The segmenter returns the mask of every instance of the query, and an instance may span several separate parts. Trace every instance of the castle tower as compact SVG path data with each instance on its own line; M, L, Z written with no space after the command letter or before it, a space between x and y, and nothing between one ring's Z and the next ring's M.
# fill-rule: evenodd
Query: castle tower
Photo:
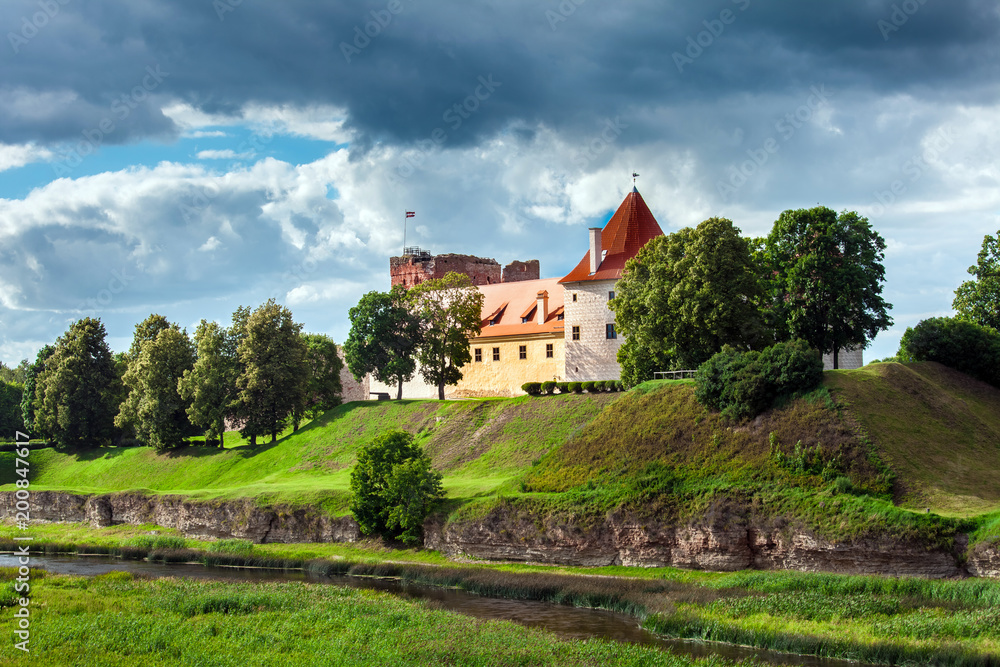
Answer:
M558 282L564 286L565 338L565 376L568 381L620 379L620 369L615 355L622 342L614 328L615 318L607 303L614 298L614 285L621 276L627 260L633 258L648 241L663 234L657 222L636 188L634 186L604 228L590 228L589 233L589 249L576 267Z

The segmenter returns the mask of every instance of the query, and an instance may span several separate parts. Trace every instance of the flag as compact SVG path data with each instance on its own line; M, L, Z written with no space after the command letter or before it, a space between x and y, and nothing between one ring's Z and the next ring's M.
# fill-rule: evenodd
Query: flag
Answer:
M405 217L407 218L411 218L415 216L415 212L407 211L405 213Z

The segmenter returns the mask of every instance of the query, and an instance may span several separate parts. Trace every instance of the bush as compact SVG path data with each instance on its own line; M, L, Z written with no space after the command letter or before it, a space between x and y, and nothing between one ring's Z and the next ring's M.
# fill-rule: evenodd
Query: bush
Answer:
M953 318L942 318L923 319L916 327L907 329L902 338L897 356L902 362L917 361L934 361L948 366L1000 388L1000 334L992 328Z
M620 391L625 391L625 385L623 381L620 380L616 382L616 387L615 391L622 392Z
M595 388L597 384L595 381L586 381L582 383L582 387L583 391L590 393L596 393L597 389Z
M732 420L749 419L771 407L777 398L800 391L807 391L819 385L822 380L823 365L821 355L802 340L786 343L780 343L760 351L740 352L728 346L700 366L696 379L696 397L701 404L719 411Z
M570 391L574 393L579 394L583 392L583 387L581 382L571 382L568 383Z
M542 383L541 387L543 394L550 395L554 394L557 384L555 381L547 381Z
M617 388L618 382L614 380L605 380L603 384L604 391L609 392L614 392L618 390Z
M356 464L351 474L350 486L351 492L350 509L363 534L377 533L412 544L420 542L424 520L444 499L445 493L441 485L442 475L431 469L430 459L415 442L411 434L401 431L388 431L359 450Z
M528 382L521 385L521 389L529 395L534 396L540 396L542 389L542 384L538 382Z

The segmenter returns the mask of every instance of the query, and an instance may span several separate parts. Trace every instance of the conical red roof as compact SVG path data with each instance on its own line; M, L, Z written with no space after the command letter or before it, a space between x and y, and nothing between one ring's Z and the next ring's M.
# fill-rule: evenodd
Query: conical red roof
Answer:
M663 233L653 215L636 188L630 192L601 232L601 246L605 256L594 274L590 274L590 253L589 249L577 266L558 282L563 283L596 280L616 280L621 277L626 261L635 256L642 247L651 239Z

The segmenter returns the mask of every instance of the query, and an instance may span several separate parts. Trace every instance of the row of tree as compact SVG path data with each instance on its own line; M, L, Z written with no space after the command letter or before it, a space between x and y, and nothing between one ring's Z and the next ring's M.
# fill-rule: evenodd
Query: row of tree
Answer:
M837 213L826 207L783 211L767 238L747 239L729 219L711 218L696 226L650 240L627 265L610 305L615 314L617 328L626 338L618 353L623 382L630 386L652 377L653 371L696 368L728 344L737 350L760 350L779 342L801 339L817 350L834 355L834 366L839 365L838 351L866 345L875 335L893 324L887 313L891 306L881 296L885 242L864 218L853 212Z
M351 329L344 346L344 354L349 370L357 381L371 373L379 382L398 385L397 398L401 398L403 383L414 377L418 362L422 379L438 388L438 397L443 400L446 386L456 384L462 377L461 368L472 360L468 341L481 331L481 312L485 295L473 285L467 275L450 272L442 278L425 281L408 290L397 284L388 293L368 292L349 312Z
M113 356L107 344L105 327L99 319L87 318L74 322L54 346L45 346L26 370L21 405L22 421L33 437L40 437L64 446L91 446L131 440L160 449L176 446L192 435L202 434L221 445L227 425L233 425L255 445L257 436L270 434L272 441L290 423L296 430L304 419L315 417L340 403L342 364L333 341L325 335L303 333L288 309L271 300L254 310L240 306L233 315L231 327L201 320L192 340L184 329L155 313L136 326L133 342L128 352Z

